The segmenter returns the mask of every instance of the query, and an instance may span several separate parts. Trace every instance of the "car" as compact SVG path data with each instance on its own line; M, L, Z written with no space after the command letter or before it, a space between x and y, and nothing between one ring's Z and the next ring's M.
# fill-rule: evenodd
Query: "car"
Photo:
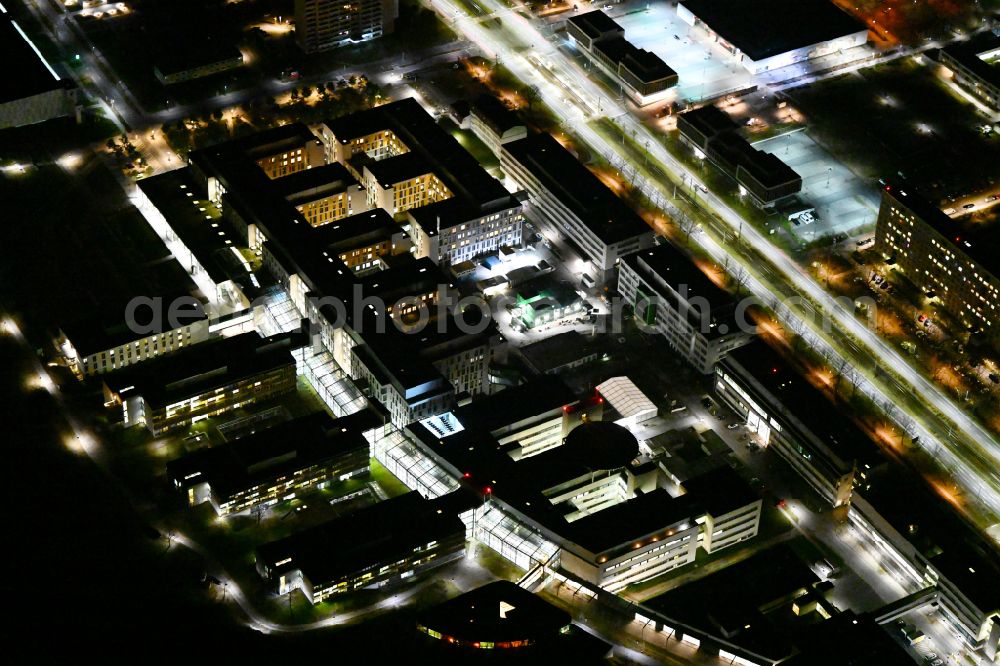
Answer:
M926 661L931 662L937 659L938 655L936 653L930 652L923 655L923 659Z
M938 658L930 662L930 666L941 666L945 663L942 659Z
M969 203L964 205L963 204L962 208L967 210L975 207L975 204L973 203Z
M985 201L986 203L990 203L999 199L1000 199L1000 194L994 194L987 197L986 197Z
M734 423L726 426L728 430L734 430L742 426L744 424L738 423Z

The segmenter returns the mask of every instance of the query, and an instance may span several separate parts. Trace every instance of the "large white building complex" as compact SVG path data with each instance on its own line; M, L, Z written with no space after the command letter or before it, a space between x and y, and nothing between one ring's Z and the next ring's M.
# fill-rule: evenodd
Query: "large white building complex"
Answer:
M704 30L709 37L726 48L743 67L753 74L768 72L867 44L868 30L865 24L845 12L828 0L760 0L753 2L742 0L681 0L677 5L678 16L689 25Z
M406 429L420 452L458 485L490 499L487 512L475 525L477 538L527 570L543 564L613 592L693 562L699 548L711 554L757 535L762 502L729 466L721 466L685 480L679 490L669 493L670 475L660 464L640 459L637 439L623 426L601 420L604 402L599 396L580 400L569 398L559 379L544 378L450 412L446 417L409 425ZM557 426L563 437L549 445L525 447L512 440L516 432L550 432Z

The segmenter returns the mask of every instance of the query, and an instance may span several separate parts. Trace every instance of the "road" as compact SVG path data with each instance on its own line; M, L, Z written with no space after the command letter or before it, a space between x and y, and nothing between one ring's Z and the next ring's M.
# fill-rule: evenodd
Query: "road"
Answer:
M674 219L689 217L670 198L671 182L651 176L653 169L675 182L687 183L701 209L709 212L717 227L692 236L720 265L734 264L747 288L836 367L851 366L859 388L935 457L964 490L968 503L977 503L993 523L1000 512L1000 478L994 470L1000 463L1000 445L994 437L841 304L837 302L786 254L711 191L707 191L699 175L675 158L632 111L594 81L558 45L559 37L541 35L534 23L494 0L478 0L491 18L473 17L456 0L425 1L488 56L498 60L526 85L536 85L542 99L582 141L623 171L640 190ZM621 145L598 132L590 121L601 116L609 117L622 133ZM635 145L646 146L646 165L639 165L624 144L629 136ZM817 322L816 311L824 315Z

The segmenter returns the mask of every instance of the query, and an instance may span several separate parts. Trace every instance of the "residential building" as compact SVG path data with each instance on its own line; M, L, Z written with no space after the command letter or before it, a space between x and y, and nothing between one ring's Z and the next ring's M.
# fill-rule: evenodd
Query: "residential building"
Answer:
M303 342L298 335L264 339L254 332L208 341L158 359L104 376L105 403L110 406L121 406L124 427L143 425L154 435L187 426L200 420L272 398L296 390L296 366L291 350L302 346Z
M321 488L333 483L368 473L370 458L369 432L383 425L383 418L373 411L365 410L335 420L326 412L319 412L282 423L223 444L197 450L167 463L167 474L175 489L184 494L191 507L208 501L220 516L230 515L292 499L311 488Z
M331 0L294 0L296 40L302 50L311 53L328 50L349 44L373 40L393 32L395 21L399 13L398 0L353 0L346 2Z
M935 206L908 187L895 184L884 186L876 225L875 248L891 260L907 279L941 302L944 308L963 325L972 330L984 330L988 336L995 336L1000 325L1000 245L995 225L950 218Z
M34 124L61 117L75 116L79 120L75 87L69 81L62 78L31 41L23 30L0 4L0 57L9 73L0 89L0 130Z
M640 217L573 155L547 133L540 133L525 139L505 144L501 152L501 169L515 186L526 191L532 204L533 220L544 235L557 244L566 245L574 249L585 263L581 271L584 284L588 286L605 283L613 277L620 257L640 249L652 247L655 233Z
M790 363L762 342L758 341L730 353L716 365L716 396L742 419L755 443L764 448L770 447L826 501L835 507L850 504L855 487L864 488L873 470L885 463L885 459L869 435L840 410L825 392L809 383Z
M630 255L622 259L617 290L628 306L632 307L636 318L647 330L664 336L671 347L702 373L710 374L718 361L728 353L753 340L752 325L747 321L745 308L734 296L717 286L683 254L667 242L654 248Z
M709 105L679 115L677 123L681 139L693 148L699 158L706 158L737 183L741 196L749 196L752 203L758 207L769 209L799 192L802 187L802 177L774 155L757 149L736 132L737 126L725 112L714 106Z
M864 23L827 0L761 0L750 4L741 0L680 0L677 5L677 16L689 25L704 31L710 39L729 51L742 66L753 74L771 72L865 45L868 40L868 28ZM801 75L802 69L789 69L789 78ZM858 58L865 57L869 53L859 53Z
M419 493L410 492L339 517L281 540L262 545L256 550L256 566L261 576L272 583L280 596L299 589L311 603L317 604L343 593L363 588L380 587L415 576L464 556L466 526L455 512L443 509L441 503L421 497Z

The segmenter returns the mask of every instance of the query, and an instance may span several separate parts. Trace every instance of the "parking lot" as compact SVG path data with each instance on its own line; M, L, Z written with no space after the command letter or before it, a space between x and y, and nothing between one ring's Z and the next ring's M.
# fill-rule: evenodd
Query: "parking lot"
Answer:
M642 10L643 4L630 1L606 12L625 29L625 37L638 47L651 51L662 58L679 76L676 99L695 101L717 97L733 90L744 88L753 84L753 76L737 63L733 57L719 45L707 40L704 33L693 29L678 18L674 7L667 3L648 4L648 9Z
M755 147L775 155L798 173L803 178L803 188L799 196L806 203L815 207L817 217L812 223L792 224L791 229L801 242L809 242L825 236L844 234L853 236L871 232L874 228L879 206L879 196L873 185L860 178L815 142L806 131L795 131L757 142Z

